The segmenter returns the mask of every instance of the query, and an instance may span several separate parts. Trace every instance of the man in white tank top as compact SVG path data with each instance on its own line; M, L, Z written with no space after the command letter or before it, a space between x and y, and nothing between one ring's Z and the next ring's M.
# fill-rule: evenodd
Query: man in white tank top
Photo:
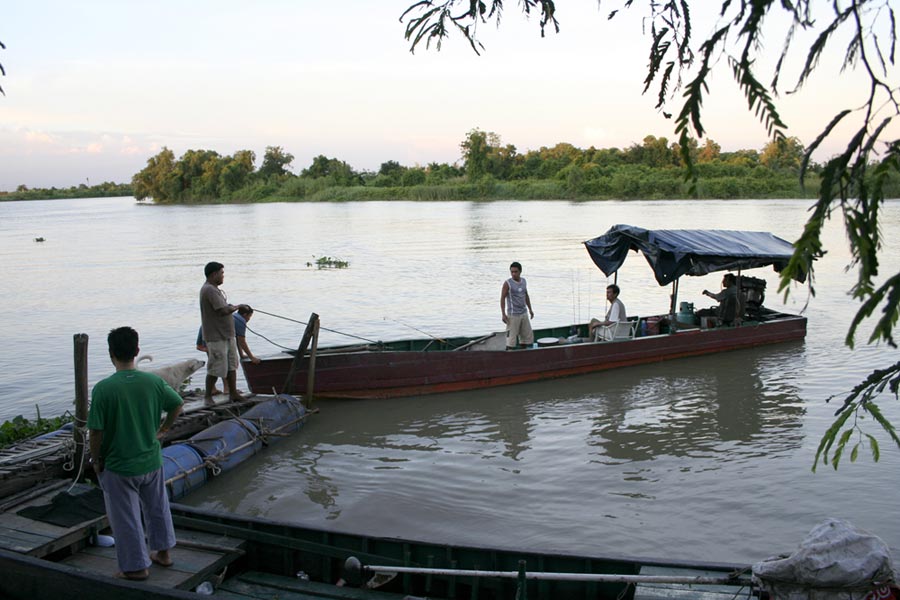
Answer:
M506 349L513 349L517 347L527 347L532 345L534 338L529 317L533 318L534 314L532 309L525 279L521 277L522 268L520 263L514 261L510 266L510 278L503 283L500 301L503 322L507 325L506 336Z
M605 320L601 321L595 318L591 319L589 326L590 336L591 340L598 336L601 339L609 341L615 338L617 329L616 323L627 323L626 309L622 301L619 299L620 289L616 284L612 284L606 287L606 297L609 304L609 309L606 315ZM595 330L599 330L599 334L595 337Z

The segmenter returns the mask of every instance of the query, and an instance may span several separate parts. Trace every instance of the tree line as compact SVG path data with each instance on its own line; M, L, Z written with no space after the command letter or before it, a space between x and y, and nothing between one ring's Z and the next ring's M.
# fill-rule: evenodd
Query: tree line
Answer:
M497 133L472 129L460 144L462 162L453 164L433 162L423 166L405 166L392 159L382 163L377 171L356 170L345 161L320 155L297 175L289 171L295 157L278 146L268 146L258 169L254 152L244 149L229 156L210 150L188 150L178 159L168 147L149 159L146 167L133 177L133 195L139 200L153 199L158 204L183 203L392 199L439 200L498 198L521 199L630 199L685 198L694 196L684 178L684 149L663 137L649 136L627 148L579 148L566 142L521 153L511 144L504 144ZM761 151L749 150L723 152L717 142L707 138L702 146L690 139L687 151L700 178L696 196L707 198L793 198L813 196L798 181L805 150L800 140L793 137L768 143ZM807 171L807 189L815 189L816 165Z
M12 192L0 191L0 201L58 199L112 197L133 196L132 184L124 183L104 182L96 185L82 184L65 188L30 188L23 184L18 186L16 190Z

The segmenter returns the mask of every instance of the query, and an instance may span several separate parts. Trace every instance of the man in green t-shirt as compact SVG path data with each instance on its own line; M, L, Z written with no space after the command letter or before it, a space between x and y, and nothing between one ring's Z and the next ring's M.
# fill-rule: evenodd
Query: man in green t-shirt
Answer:
M117 372L94 385L87 426L90 432L91 461L104 493L107 514L116 540L117 561L123 577L134 580L147 579L152 562L167 568L173 564L169 551L176 542L163 473L160 439L181 412L183 401L180 395L159 377L136 369L135 358L138 354L138 333L129 326L111 330L108 336L109 356ZM143 522L147 525L146 542ZM167 416L160 426L163 412Z

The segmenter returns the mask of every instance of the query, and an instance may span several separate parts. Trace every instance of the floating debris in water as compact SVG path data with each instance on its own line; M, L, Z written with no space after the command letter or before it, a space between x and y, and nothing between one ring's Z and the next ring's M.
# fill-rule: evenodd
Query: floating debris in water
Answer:
M44 242L45 240L45 238L43 237L37 237L33 239L35 240L33 241L38 242Z
M325 256L316 258L314 255L315 262L307 262L305 266L310 267L314 266L318 269L324 269L329 268L340 269L349 267L349 262L336 258Z

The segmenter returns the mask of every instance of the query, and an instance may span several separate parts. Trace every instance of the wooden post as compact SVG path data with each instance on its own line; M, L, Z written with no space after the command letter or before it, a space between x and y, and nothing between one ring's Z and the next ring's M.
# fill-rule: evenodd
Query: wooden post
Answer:
M83 465L86 448L86 426L88 414L88 335L83 333L73 335L74 347L75 395L75 425L73 432L75 447L75 453L74 462L76 475L82 471L78 467Z
M306 408L311 410L314 398L313 394L315 378L315 370L317 346L320 320L316 319L312 338L307 375Z
M293 380L296 373L299 369L301 365L307 348L313 335L313 331L317 328L319 317L316 313L311 313L311 315L296 353L281 391L284 393L291 394L293 387Z

